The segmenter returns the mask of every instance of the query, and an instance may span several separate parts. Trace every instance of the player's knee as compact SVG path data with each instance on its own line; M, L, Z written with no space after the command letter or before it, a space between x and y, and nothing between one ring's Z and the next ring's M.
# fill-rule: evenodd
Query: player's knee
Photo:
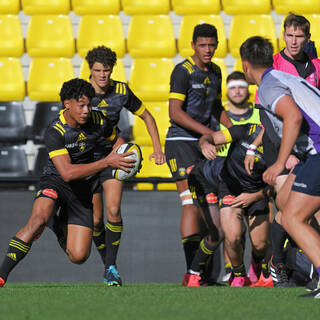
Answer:
M107 213L108 219L110 219L114 221L116 220L114 219L120 218L121 214L120 210L120 206L116 205L109 205L111 206L107 206Z
M252 248L254 252L255 252L257 256L263 256L266 251L268 247L268 241L266 240L259 240L257 241L253 241L252 244Z
M231 248L236 248L241 245L241 235L234 234L230 234L225 236L225 241L227 245Z
M89 252L75 251L71 251L67 250L68 255L71 262L75 264L83 264L88 258L90 254Z

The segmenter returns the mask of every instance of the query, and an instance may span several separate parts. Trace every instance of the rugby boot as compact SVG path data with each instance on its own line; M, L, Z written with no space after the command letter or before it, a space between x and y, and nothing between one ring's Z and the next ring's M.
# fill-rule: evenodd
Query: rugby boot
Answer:
M120 277L119 273L114 265L110 265L108 269L106 269L104 279L104 283L108 286L113 286L118 287L122 286L122 281Z
M287 271L285 266L283 263L279 263L275 265L273 263L273 256L270 261L270 270L272 278L274 285L274 287L291 287L295 286L293 283L289 282Z
M191 275L190 273L185 273L182 280L182 284L183 286L187 286L187 284Z
M258 281L250 285L250 287L272 287L274 286L271 274L266 278L263 274L262 272Z
M320 299L320 288L317 289L312 291L306 294L300 295L299 297L305 298L309 298Z
M231 287L239 287L250 286L251 283L249 278L246 276L237 276L236 278L235 276L231 284Z
M258 281L261 273L261 269L262 269L261 263L256 263L254 259L252 259L251 262L248 273L248 276L252 284Z
M4 286L6 282L5 281L1 276L0 278L0 288Z
M190 287L200 287L200 283L201 277L200 275L193 274L190 274L189 278L188 276L188 280L185 286Z

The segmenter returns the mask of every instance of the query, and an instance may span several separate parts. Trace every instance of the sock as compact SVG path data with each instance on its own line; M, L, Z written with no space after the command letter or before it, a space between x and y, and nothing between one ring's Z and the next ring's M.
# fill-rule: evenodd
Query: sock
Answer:
M121 236L123 228L123 226L122 221L118 222L112 222L108 220L106 225L105 240L106 245L105 266L107 269L111 265L115 265Z
M261 271L264 277L267 278L269 277L270 273L268 269L268 264L264 261L262 261L261 267Z
M207 262L209 258L213 253L214 247L213 247L208 244L206 239L202 239L202 240L198 249L191 264L191 270L195 271L196 272L200 272L200 271Z
M1 277L6 281L8 277L9 274L16 265L26 256L30 249L32 244L31 243L27 243L21 240L16 237L13 237L10 242L9 245L6 256L2 263L0 270L0 277Z
M197 250L199 248L199 244L201 239L200 234L192 234L192 235L182 238L182 242L185 255L186 265L187 265L187 269L188 271L191 267L191 265Z
M238 266L232 266L232 271L234 276L237 277L241 276L242 277L246 276L246 272L244 264L242 264Z
M320 276L320 267L317 267L316 270L319 276Z
M271 225L271 233L272 247L273 255L272 262L275 266L279 263L283 263L283 265L285 261L284 246L287 236L287 234L284 228L274 220Z
M93 240L97 249L99 254L100 254L103 264L105 264L106 248L105 242L106 238L106 233L104 227L103 230L99 231L93 231Z
M232 271L232 266L230 262L229 262L227 263L226 263L224 267L225 267L225 273L228 274Z

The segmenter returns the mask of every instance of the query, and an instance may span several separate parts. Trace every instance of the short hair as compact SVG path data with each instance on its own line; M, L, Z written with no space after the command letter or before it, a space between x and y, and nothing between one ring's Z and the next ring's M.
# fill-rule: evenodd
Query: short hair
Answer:
M87 52L87 54L85 58L88 63L90 69L92 68L94 63L97 62L101 63L105 66L109 66L113 68L116 63L117 59L116 53L109 48L104 46L98 46Z
M203 24L199 24L194 27L193 36L192 41L193 39L193 43L195 43L197 42L197 38L201 37L210 38L215 38L218 42L217 30L214 25L204 23Z
M233 72L229 74L226 80L227 83L232 80L242 80L247 81L243 72L237 71L233 71Z
M283 28L284 26L284 32L286 29L286 27L290 27L292 26L295 28L293 29L300 28L304 33L306 37L310 36L310 23L304 16L293 14L295 13L291 13L285 18Z
M241 45L240 50L240 55L242 60L250 63L254 66L269 68L273 66L273 47L271 42L267 39L260 36L254 36L249 38Z
M82 79L76 78L75 78L68 81L64 82L60 91L60 98L62 102L62 104L65 100L69 100L74 99L79 100L82 96L86 96L91 101L92 99L95 95L95 91L92 85L88 82Z

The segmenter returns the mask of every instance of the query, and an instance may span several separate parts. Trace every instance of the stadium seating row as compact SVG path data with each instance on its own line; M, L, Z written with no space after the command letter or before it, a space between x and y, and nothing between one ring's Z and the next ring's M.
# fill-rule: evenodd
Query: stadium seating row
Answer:
M279 14L287 14L290 10L299 13L320 13L320 3L316 0L305 0L302 2L298 0L215 0L150 0L146 1L142 0L63 0L48 0L44 1L38 0L20 0L2 0L0 3L0 13L4 13L17 14L21 9L26 15L43 14L68 14L72 9L77 15L98 14L102 12L106 14L118 14L122 9L126 15L145 14L168 14L171 9L178 15L193 14L208 14L206 13L218 14L222 9L227 14L268 13L273 9Z
M73 57L77 51L80 57L84 57L89 49L102 44L112 48L119 57L123 57L127 51L132 58L149 57L174 57L178 53L183 57L189 56L192 52L190 41L193 29L196 24L205 22L215 25L218 30L219 44L215 56L224 58L229 51L233 57L239 57L239 47L244 40L253 35L259 35L267 37L272 41L275 51L279 51L276 31L273 19L270 15L237 15L232 18L229 35L227 40L224 23L222 17L218 15L190 15L182 17L177 43L177 45L171 20L168 15L141 15L132 17L129 24L128 35L126 40L120 17L115 15L88 15L81 18L79 25L77 38L75 39L71 22L69 17L65 15L35 15L30 18L25 41L23 37L19 17L14 15L0 15L0 56L9 57L21 57L25 52L31 57ZM312 38L316 45L320 46L320 15L305 15L310 20ZM280 50L284 45L280 36Z

